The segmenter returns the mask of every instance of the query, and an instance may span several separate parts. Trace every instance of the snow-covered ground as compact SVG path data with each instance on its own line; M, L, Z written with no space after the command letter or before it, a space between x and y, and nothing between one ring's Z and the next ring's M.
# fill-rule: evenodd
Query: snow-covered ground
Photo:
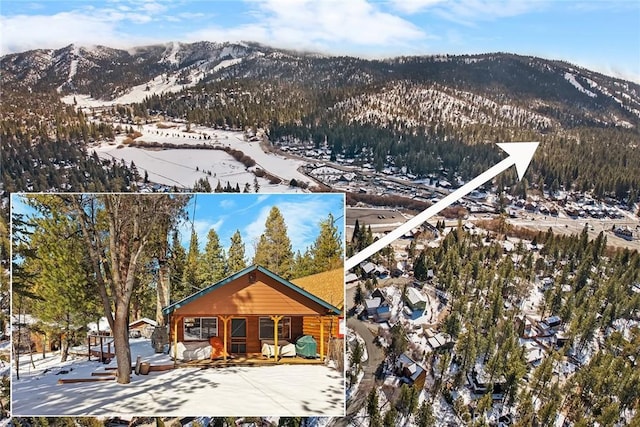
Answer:
M237 183L242 191L247 182L253 190L254 175L250 172L245 170L244 166L224 151L212 150L178 149L154 150L131 147L118 148L114 145L102 144L94 149L100 158L124 160L128 166L133 161L142 177L146 171L151 182L181 188L192 188L198 179L207 178L212 188L216 187L218 180L224 188L227 182L234 188ZM288 186L282 185L271 185L266 179L258 178L261 191L267 192L271 189L279 192L287 190ZM211 176L206 171L212 171Z
M133 373L131 383L124 386L111 380L91 383L57 384L60 378L90 378L92 372L104 372L104 366L117 366L114 360L108 365L80 357L61 364L57 354L35 361L36 369L31 368L28 357L23 357L19 381L13 373L12 383L13 415L76 415L115 416L119 415L156 416L344 416L344 382L342 373L321 365L286 365L251 367L232 367L211 369L183 368L137 376ZM142 360L157 364L167 364L172 363L167 355L154 353L148 339L131 340L133 360L140 354Z
M214 189L219 181L224 188L228 181L233 188L237 183L242 191L246 182L253 187L254 174L225 151L211 149L163 148L154 148L146 149L134 147L122 146L123 137L117 137L115 144L104 142L93 148L101 158L124 160L128 165L133 161L142 176L146 170L150 181L180 188L191 188L199 178L207 178ZM218 130L199 126L191 126L191 132L185 132L185 125L167 122L165 126L176 126L171 128L161 129L154 124L140 126L134 129L142 134L135 142L148 142L160 144L197 145L207 145L232 148L240 151L255 160L256 166L282 179L283 184L271 184L266 179L258 178L261 192L282 192L301 191L297 188L288 186L288 181L294 179L299 182L313 184L312 180L297 170L304 162L264 152L258 141L246 141L242 132Z

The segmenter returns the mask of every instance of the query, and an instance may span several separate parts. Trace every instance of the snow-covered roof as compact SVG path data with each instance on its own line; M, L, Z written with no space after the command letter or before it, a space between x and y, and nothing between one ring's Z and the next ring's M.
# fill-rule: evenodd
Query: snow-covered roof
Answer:
M345 276L345 282L348 283L353 282L357 280L358 280L358 276L354 273L350 273Z
M131 327L141 323L145 323L149 325L154 327L157 326L157 322L154 320L144 317L130 323L129 326Z
M17 315L14 314L10 317L12 317L12 324L32 325L38 322L40 320L35 317L29 314L23 314L25 313Z
M373 309L379 307L382 301L383 300L379 297L376 297L372 298L368 298L364 300L365 307L368 309Z
M92 322L87 325L87 329L88 328L90 332L105 331L110 331L110 326L106 317L102 317L99 321L97 326L96 327L96 322Z
M366 275L370 273L376 269L376 265L371 262L367 262L361 265L361 266Z
M410 304L414 305L420 302L426 302L427 298L419 292L419 291L412 287L407 287L407 298L410 303Z
M406 369L409 373L409 377L413 382L419 377L424 370L423 368L408 356L405 354L401 354L398 358L396 364L398 368Z
M442 333L439 333L434 336L428 339L427 341L429 344L434 350L439 348L451 342L451 341L450 337L446 334Z

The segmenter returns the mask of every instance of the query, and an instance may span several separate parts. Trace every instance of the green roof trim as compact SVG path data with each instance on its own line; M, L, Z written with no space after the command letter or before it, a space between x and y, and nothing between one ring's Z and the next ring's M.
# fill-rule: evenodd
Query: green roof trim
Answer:
M277 281L279 283L293 290L323 307L337 315L341 315L341 310L316 296L261 266L256 265L252 265L209 286L189 296L162 309L163 315L168 315L174 311L207 294L253 271L258 271Z

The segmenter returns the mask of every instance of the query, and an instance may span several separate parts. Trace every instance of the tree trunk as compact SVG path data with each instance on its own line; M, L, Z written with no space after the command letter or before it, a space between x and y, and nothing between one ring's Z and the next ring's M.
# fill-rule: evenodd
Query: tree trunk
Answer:
M117 382L121 384L127 384L130 382L131 374L131 355L129 343L127 317L127 312L126 307L122 306L123 307L117 307L114 321L115 327L113 331L115 349L115 353L117 360Z
M67 361L69 348L69 341L67 337L67 333L62 335L61 350L61 362L63 362Z
M169 304L169 295L170 283L169 264L164 260L159 260L159 266L157 290L157 298L156 317L157 327L165 327L164 316L161 310Z
M67 316L67 327L65 331L63 333L61 337L62 344L61 355L61 362L63 362L67 361L70 343L69 335L70 333L70 325L69 316Z
M19 373L19 369L20 365L19 364L20 350L22 329L21 326L21 319L22 299L22 295L18 299L18 313L17 340L14 334L15 331L12 330L12 334L13 354L13 358L15 362L15 367L16 379L19 380L20 378Z

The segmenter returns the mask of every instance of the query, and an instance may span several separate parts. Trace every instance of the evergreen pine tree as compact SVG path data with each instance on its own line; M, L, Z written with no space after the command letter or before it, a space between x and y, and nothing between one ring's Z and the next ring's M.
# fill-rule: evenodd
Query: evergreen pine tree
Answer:
M61 361L66 361L69 348L76 337L76 328L100 317L100 305L97 298L97 286L91 279L90 266L81 240L73 237L76 231L63 215L50 218L43 218L36 220L34 233L31 237L30 244L36 251L34 257L27 259L24 268L33 275L33 291L38 298L34 299L33 308L41 321L55 325L56 333L62 336Z
M293 257L294 256L289 238L287 234L287 228L284 222L284 219L278 208L274 206L271 210L265 223L265 231L261 236L257 246L253 264L262 266L286 279L292 278Z
M199 282L197 274L198 260L200 257L200 253L198 239L195 229L192 228L190 242L188 250L181 283L186 297L201 288L201 282Z
M197 278L198 282L205 286L215 283L222 279L226 276L226 262L224 249L220 244L219 237L214 228L211 228L207 235L207 242L204 251L198 260L197 273Z
M334 218L330 213L327 219L320 223L320 232L311 250L311 255L313 259L313 273L326 271L342 266L342 243L337 228L334 224Z
M228 253L227 268L228 274L233 274L246 268L245 253L245 246L242 240L239 230L236 231L231 238L231 244Z
M180 241L178 231L176 230L172 233L171 250L171 255L169 259L170 283L171 288L170 291L170 297L172 301L176 301L189 295L183 291L182 284L182 279L185 269L187 255L185 250Z
M294 258L293 269L293 273L292 278L302 277L314 274L320 271L316 267L313 257L312 253L308 248L303 254L298 250Z

